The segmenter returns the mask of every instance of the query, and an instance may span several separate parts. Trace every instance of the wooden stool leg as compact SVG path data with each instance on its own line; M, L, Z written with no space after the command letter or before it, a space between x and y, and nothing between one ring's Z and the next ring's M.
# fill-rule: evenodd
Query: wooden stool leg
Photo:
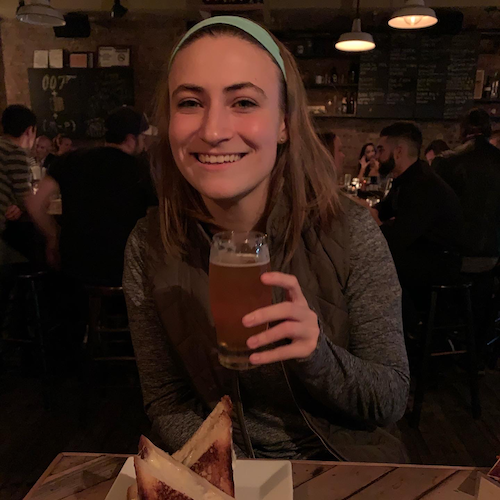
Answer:
M99 341L96 337L98 328L102 305L100 296L89 294L89 306L88 321L84 343L82 351L82 368L80 371L80 389L82 394L79 418L80 424L83 428L87 426L91 396L96 386L96 368L94 359L99 348Z
M30 293L32 297L32 301L33 305L35 318L34 319L35 323L36 337L39 360L42 373L42 396L43 406L45 410L49 410L53 406L52 401L52 389L47 358L47 352L45 342L45 335L44 326L42 322L37 284L34 279L30 279Z
M425 390L427 386L428 372L430 364L432 341L437 304L437 292L432 290L431 301L428 320L426 326L424 344L421 354L421 361L416 383L416 388L415 392L413 408L410 420L411 427L418 428L420 419Z
M474 418L480 418L481 414L481 410L479 394L478 371L477 357L475 341L474 322L471 301L470 290L466 289L464 294L467 326L466 338L469 361L469 373L470 381L471 401L472 413Z

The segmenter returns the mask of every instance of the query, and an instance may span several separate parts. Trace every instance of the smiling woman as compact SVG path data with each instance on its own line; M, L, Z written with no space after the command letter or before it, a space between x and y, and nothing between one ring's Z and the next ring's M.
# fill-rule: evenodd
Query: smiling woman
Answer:
M235 437L238 453L265 457L400 461L406 458L400 441L379 427L399 420L405 410L409 376L400 320L400 289L388 248L367 211L338 194L333 159L317 137L308 115L306 94L292 55L264 29L247 19L220 16L198 23L174 48L158 97L159 142L153 163L160 207L137 225L127 245L124 284L135 351L141 377L145 406L168 451L179 448L223 394L230 393L244 402L246 427L240 418ZM262 285L273 287L274 305L255 310L240 319L248 330L270 323L273 327L247 339L248 349L261 349L249 357L255 369L239 373L239 386L234 390L232 373L219 365L214 324L209 305L208 282L210 238L219 230L267 232L272 272L261 274Z

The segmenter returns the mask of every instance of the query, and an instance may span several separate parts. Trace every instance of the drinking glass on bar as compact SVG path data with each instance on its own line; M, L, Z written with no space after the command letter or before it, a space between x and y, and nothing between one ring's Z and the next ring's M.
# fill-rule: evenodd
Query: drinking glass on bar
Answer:
M347 190L351 184L352 176L351 174L345 174L344 177L344 185Z
M209 280L210 303L216 329L220 363L227 368L238 370L244 370L254 367L248 360L253 351L248 348L246 342L250 337L268 329L268 324L250 328L243 326L242 319L245 315L258 309L272 304L272 288L261 283L260 276L264 273L270 271L270 258L266 235L256 232L226 232L217 234L213 238L210 255Z

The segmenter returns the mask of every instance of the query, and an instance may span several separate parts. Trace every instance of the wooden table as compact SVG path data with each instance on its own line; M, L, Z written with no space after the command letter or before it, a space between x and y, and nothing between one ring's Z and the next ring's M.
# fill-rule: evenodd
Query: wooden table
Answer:
M376 499L391 500L472 500L475 490L475 480L477 471L486 472L488 470L463 467L452 467L374 464L319 462L292 462L294 487L294 500L339 500L343 499L356 500L372 500ZM61 453L53 461L25 498L32 500L104 500L128 455L122 455L79 453Z

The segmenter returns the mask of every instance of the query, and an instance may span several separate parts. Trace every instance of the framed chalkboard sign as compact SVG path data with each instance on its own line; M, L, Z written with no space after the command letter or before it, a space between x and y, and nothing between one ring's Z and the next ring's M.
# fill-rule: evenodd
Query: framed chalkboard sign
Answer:
M66 133L75 138L99 139L105 135L104 124L106 116L114 109L122 105L134 105L133 71L131 68L114 67L112 68L91 68L79 69L75 68L59 69L29 69L29 83L31 106L37 117L39 133L52 137L60 133Z

